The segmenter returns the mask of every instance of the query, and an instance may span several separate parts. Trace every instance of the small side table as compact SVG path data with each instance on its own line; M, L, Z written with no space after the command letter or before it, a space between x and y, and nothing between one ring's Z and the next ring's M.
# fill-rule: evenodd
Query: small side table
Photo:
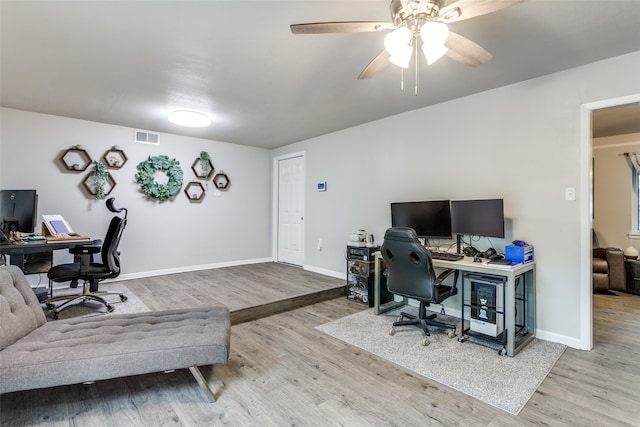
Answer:
M640 260L625 260L626 284L626 291L631 294L640 295Z

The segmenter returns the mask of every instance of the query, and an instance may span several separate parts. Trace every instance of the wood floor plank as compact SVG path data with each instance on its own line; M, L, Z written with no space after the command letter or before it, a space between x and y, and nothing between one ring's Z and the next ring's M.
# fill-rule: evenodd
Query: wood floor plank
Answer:
M95 384L67 386L0 395L0 421L3 426L188 426L357 426L433 425L492 426L640 426L640 408L636 391L640 382L640 341L636 332L640 327L640 295L594 295L594 351L567 350L518 416L513 416L320 332L316 326L365 309L363 305L348 300L343 296L270 316L261 309L252 308L287 298L305 299L305 292L326 292L342 285L342 280L322 276L291 266L267 263L126 281L126 286L152 310L223 304L238 312L255 310L267 316L233 325L231 331L231 355L227 365L215 367L214 374L224 385L216 403L211 403L187 370L102 381Z

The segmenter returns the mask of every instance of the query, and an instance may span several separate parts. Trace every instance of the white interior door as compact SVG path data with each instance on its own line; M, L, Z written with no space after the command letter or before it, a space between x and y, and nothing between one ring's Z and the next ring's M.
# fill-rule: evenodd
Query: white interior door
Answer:
M303 247L304 235L304 228L303 224L304 218L304 156L278 160L278 240L277 249L279 261L297 265L303 265L304 259Z

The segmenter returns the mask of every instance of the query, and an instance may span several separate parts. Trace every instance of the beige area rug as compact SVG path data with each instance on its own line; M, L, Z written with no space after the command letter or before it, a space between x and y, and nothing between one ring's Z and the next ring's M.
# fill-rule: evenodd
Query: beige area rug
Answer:
M447 338L446 331L435 329L431 335L431 345L422 346L422 332L416 327L397 327L395 335L389 335L390 328L400 309L377 316L373 314L373 309L369 309L316 327L320 331L371 353L403 367L514 415L518 414L544 379L566 348L564 345L535 339L526 346L514 357L499 356L496 350L470 341L461 343L455 338ZM415 315L417 307L404 306L401 310ZM452 323L460 323L458 318Z
M127 301L122 302L118 295L108 295L104 297L114 309L110 314L104 305L91 301L82 302L70 305L60 312L58 319L62 319L78 317L83 317L102 316L112 314L125 314L150 311L148 307L132 292L123 284L119 282L111 282L113 283L99 284L99 291L123 293L127 297ZM53 295L57 296L75 294L79 294L83 291L80 284L77 288L63 287L54 290ZM48 320L53 320L53 311L48 311L44 305L42 305Z

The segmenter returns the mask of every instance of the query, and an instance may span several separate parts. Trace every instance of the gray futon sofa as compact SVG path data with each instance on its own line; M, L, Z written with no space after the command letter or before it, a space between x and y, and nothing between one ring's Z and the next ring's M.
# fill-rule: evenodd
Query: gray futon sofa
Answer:
M230 319L227 307L215 307L67 319L47 322L43 311L21 270L14 266L0 266L0 393L90 382L119 377L189 368L199 384L207 391L208 397L215 401L217 384L213 379L213 365L227 363L230 347Z

